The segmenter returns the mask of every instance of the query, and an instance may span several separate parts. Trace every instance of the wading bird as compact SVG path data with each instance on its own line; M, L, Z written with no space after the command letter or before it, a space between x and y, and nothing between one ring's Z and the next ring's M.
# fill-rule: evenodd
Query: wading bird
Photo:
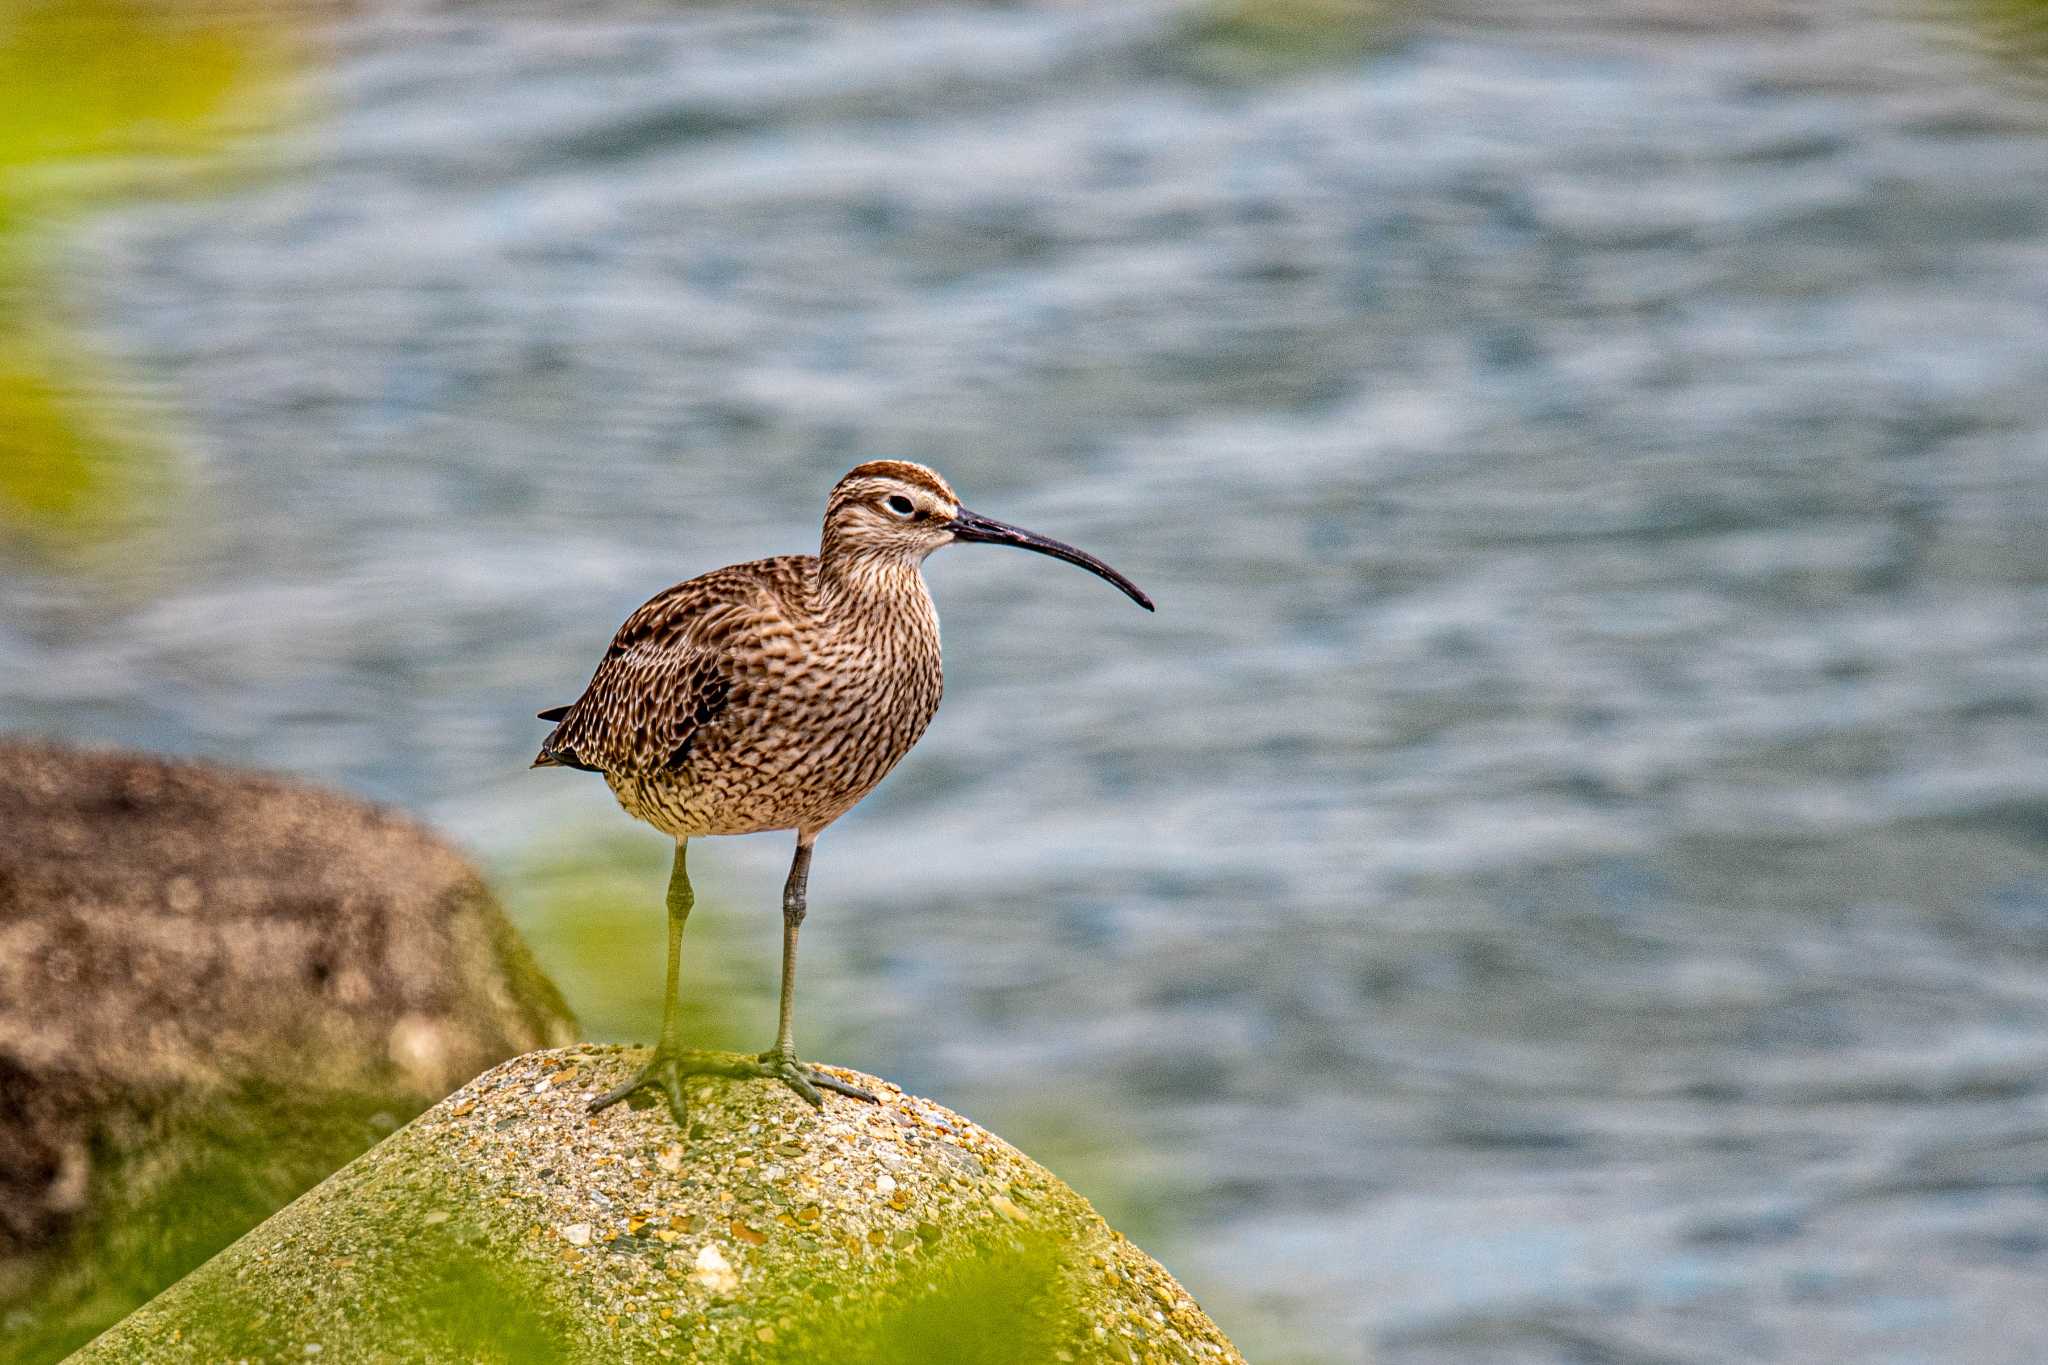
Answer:
M813 845L822 831L867 795L923 734L941 699L942 675L938 618L920 570L928 554L955 541L1015 546L1074 563L1107 580L1149 612L1154 604L1137 586L1095 557L1064 543L967 511L936 472L911 462L864 462L838 482L828 500L819 555L775 557L714 571L661 592L626 619L578 701L539 713L556 724L533 763L601 773L625 811L676 840L668 894L668 955L663 1027L652 1059L632 1080L592 1102L594 1114L644 1089L659 1090L678 1124L685 1123L684 1077L697 1075L776 1079L819 1107L821 1088L872 1101L868 1093L798 1061L793 1042L794 972ZM778 1032L772 1048L756 1056L685 1050L677 1035L677 990L681 937L693 900L684 860L690 837L793 829L797 845L783 895L784 932Z

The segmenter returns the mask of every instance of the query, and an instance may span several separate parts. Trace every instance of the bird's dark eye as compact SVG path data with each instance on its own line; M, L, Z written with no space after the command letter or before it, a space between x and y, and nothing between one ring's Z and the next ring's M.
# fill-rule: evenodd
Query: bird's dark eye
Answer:
M891 512L901 517L909 517L915 510L914 505L910 499L901 495L893 495L886 500L886 505Z

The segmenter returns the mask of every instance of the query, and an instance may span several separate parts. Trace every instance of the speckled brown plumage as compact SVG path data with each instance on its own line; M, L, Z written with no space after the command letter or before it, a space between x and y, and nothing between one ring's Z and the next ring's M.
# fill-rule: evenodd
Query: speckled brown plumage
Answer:
M925 556L955 541L1014 545L1078 564L1113 583L1149 611L1150 599L1107 565L1072 547L967 511L936 472L905 461L874 461L857 467L838 483L828 500L819 556L781 556L721 569L672 587L637 609L620 628L580 698L539 714L557 725L542 745L534 766L568 766L600 773L626 811L678 841L669 892L668 984L661 1040L649 1065L628 1084L598 1099L599 1110L649 1087L662 1090L678 1123L685 1122L684 1077L703 1074L779 1079L818 1105L825 1089L872 1101L873 1095L797 1062L792 1037L793 981L812 845L820 832L866 796L921 737L940 703L942 680L938 619L920 571ZM753 1059L686 1051L675 1034L680 939L693 899L685 867L685 847L692 836L795 829L798 844L782 901L785 925L780 1024L775 1047Z
M563 711L535 761L599 771L628 812L676 838L788 829L814 834L869 793L922 735L941 701L942 675L937 616L915 561L903 562L827 540L833 558L783 556L720 569L672 587L637 609L619 630L581 698ZM958 508L944 482L918 467L877 461L843 480L827 518L884 468L895 479L906 468L927 476L920 484Z

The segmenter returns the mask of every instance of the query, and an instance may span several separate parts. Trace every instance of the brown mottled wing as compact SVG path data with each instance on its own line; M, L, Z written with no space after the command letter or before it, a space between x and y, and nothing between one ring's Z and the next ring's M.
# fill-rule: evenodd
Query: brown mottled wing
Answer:
M640 607L620 629L581 698L560 712L558 727L543 742L536 766L564 765L617 775L681 769L702 729L720 723L732 691L731 647L762 612L758 586L724 572L677 585Z

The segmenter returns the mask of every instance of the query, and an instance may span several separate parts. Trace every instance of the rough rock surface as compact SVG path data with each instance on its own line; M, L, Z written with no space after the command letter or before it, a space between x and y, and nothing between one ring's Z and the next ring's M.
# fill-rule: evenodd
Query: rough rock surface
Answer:
M1049 1171L967 1119L870 1076L838 1072L883 1096L878 1106L830 1094L819 1114L777 1084L704 1080L693 1091L690 1132L680 1133L662 1107L586 1115L588 1097L621 1081L646 1055L638 1050L585 1047L529 1054L490 1070L287 1208L96 1341L77 1360L567 1361L1120 1362L1241 1362L1242 1358L1180 1286Z
M573 1021L470 866L437 837L391 811L277 778L136 754L0 742L0 1335L14 1360L46 1359L91 1334L479 1070L509 1055L574 1038Z

